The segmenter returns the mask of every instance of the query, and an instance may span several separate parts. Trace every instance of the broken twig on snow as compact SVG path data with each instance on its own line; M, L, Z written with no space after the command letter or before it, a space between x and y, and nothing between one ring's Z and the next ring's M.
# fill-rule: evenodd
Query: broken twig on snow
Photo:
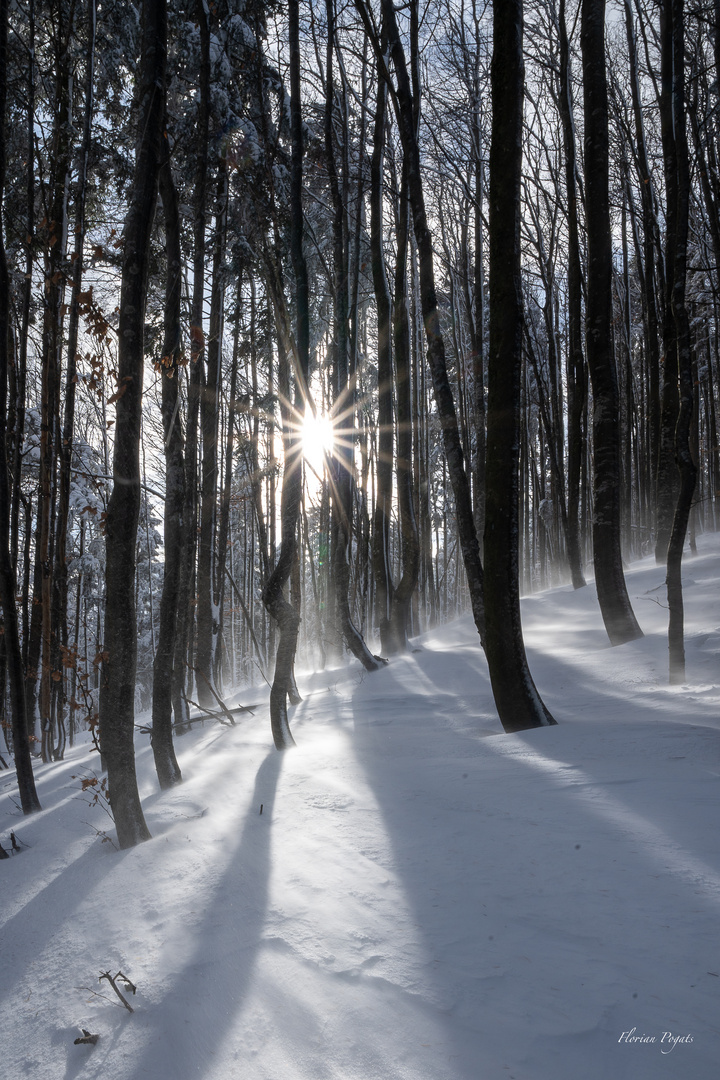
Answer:
M122 978L126 988L130 990L134 995L136 992L136 988L132 982L119 970L113 978L109 972L102 972L99 978L99 982L106 978L125 1007L131 1013L135 1012L116 985L116 980Z

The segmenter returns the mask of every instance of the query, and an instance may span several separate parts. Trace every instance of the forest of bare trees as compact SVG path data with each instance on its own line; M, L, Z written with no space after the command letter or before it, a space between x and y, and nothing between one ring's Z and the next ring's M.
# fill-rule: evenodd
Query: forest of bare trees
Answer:
M527 667L520 617L521 593L592 578L611 646L643 635L625 587L624 565L648 553L667 568L669 680L685 682L681 557L720 514L720 344L720 0L505 0L412 0L397 6L390 0L139 0L3 0L0 4L0 602L0 768L16 766L23 811L37 810L32 761L54 761L88 729L101 758L121 847L149 837L135 781L134 744L141 714L149 709L159 785L181 781L174 745L199 715L233 722L229 690L265 686L276 747L291 747L296 668L358 661L372 673L429 626L471 613L487 658L498 715L505 732L554 724Z

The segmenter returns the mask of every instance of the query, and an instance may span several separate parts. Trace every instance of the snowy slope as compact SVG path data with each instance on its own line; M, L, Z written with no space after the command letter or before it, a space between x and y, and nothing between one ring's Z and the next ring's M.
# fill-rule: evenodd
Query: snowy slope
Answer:
M523 601L530 666L559 726L507 737L498 731L484 661L471 623L465 619L416 641L417 650L369 677L357 665L305 676L292 722L299 748L281 755L272 749L266 705L231 729L212 724L177 742L186 783L169 793L158 793L147 736L138 735L138 769L153 841L119 854L93 831L113 828L101 810L82 801L79 777L98 765L86 746L76 747L65 762L37 768L43 813L25 820L13 804L14 776L0 773L0 841L7 849L12 828L28 848L0 865L0 1071L1 1080L191 1080L606 1080L715 1080L720 1068L719 844L720 734L720 544L705 536L697 558L686 561L688 686L667 687L663 573L647 560L628 571L629 590L646 638L609 650L592 590L555 589ZM131 1016L98 974L122 970L138 987ZM96 1046L72 1044L81 1027L101 1035ZM266 700L262 690L241 700Z

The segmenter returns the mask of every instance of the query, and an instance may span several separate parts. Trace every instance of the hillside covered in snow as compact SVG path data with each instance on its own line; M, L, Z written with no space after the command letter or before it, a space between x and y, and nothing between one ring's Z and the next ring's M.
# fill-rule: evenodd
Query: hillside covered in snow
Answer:
M483 655L469 618L415 639L413 651L369 676L353 660L341 668L305 674L292 721L298 748L281 754L273 748L267 716L267 687L240 695L240 703L261 705L233 728L210 723L177 741L185 783L163 794L158 791L147 734L136 735L142 798L153 840L128 851L114 850L112 823L82 784L100 767L87 742L76 746L62 762L36 766L42 813L22 818L11 771L0 773L0 843L8 851L13 830L22 853L0 863L0 1072L5 1080L398 1080L712 1080L720 1063L720 830L720 544L703 536L698 556L685 561L687 686L668 687L664 573L649 559L630 567L627 587L646 637L623 647L608 649L593 587L554 589L524 600L523 613L531 670L558 726L505 736L495 714ZM102 974L122 972L136 988L118 982L131 1014ZM74 1044L82 1029L99 1036L96 1044Z

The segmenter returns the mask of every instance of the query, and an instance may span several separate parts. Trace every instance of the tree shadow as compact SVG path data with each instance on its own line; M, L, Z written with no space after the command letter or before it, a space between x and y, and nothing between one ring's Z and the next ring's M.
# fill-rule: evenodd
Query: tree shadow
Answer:
M476 1080L480 1058L490 1070L521 1062L523 1039L533 1030L576 1055L580 1075L583 1056L603 1054L602 1069L615 1069L614 1044L629 1015L657 1017L657 1005L648 1000L673 984L673 964L688 969L698 962L696 937L716 919L719 874L691 844L691 822L673 819L672 769L661 791L642 778L644 724L657 718L648 708L633 726L628 757L611 785L601 760L582 760L588 729L565 724L501 738L482 738L483 731L451 721L452 701L478 682L475 658L455 656L444 679L442 659L424 653L421 671L414 680L396 663L354 691L354 742L394 854L393 862L419 933L419 952L426 955L426 992L457 1056L447 1074L449 1080ZM649 890L660 898L656 906L676 928L666 955L649 958L626 932L622 912L642 913ZM441 758L436 730L425 739L417 718L430 712L444 730ZM708 749L717 732L698 726L677 734ZM573 679L574 670L558 659L543 672L550 682ZM686 1021L691 997L681 994L663 1004ZM374 719L371 701L392 701L389 717ZM695 911L693 928L675 925L688 911ZM553 813L553 830L543 826L546 806ZM673 732L667 727L668 759L673 757ZM593 995L581 988L581 974L588 970L584 986L594 986ZM549 940L558 962L547 963ZM585 736L582 745L574 746L574 732ZM708 1018L706 1000L697 1014ZM582 1031L574 1049L570 1040ZM585 1076L609 1075L586 1070Z
M212 897L183 935L183 952L172 973L158 972L157 983L145 999L140 986L135 1016L109 1009L103 1016L105 1033L91 1053L92 1075L112 1074L114 1057L122 1051L126 1036L138 1041L126 1050L135 1060L132 1075L145 1078L167 1075L168 1062L182 1062L183 1076L203 1076L228 1033L251 987L266 918L272 862L271 849L272 810L282 766L282 755L273 749L259 767L244 823L237 844L212 889ZM70 1080L81 1073L87 1062L76 1051L90 1048L70 1046L64 1080ZM236 909L233 897L241 898ZM221 1009L211 1007L221 1002Z

